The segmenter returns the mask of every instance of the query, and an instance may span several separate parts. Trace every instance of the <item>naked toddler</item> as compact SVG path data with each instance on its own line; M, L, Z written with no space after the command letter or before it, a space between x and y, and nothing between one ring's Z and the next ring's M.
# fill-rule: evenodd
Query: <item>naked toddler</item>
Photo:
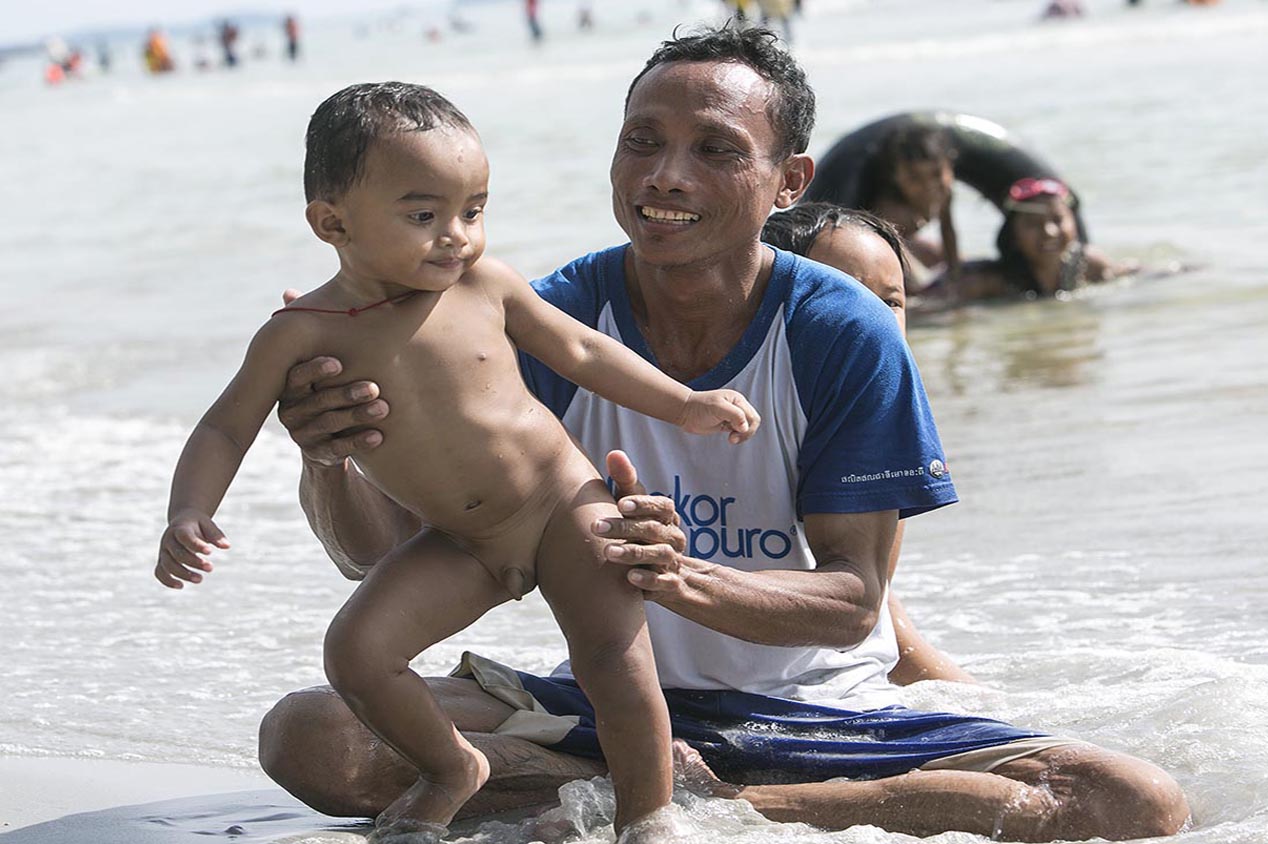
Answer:
M274 314L255 336L239 372L195 428L178 463L155 576L169 588L200 582L212 548L229 546L211 519L251 442L283 391L288 369L320 354L340 358L348 382L372 378L392 400L392 414L382 422L383 443L356 461L370 481L430 526L380 559L337 615L326 636L325 663L330 682L365 725L419 769L419 780L377 818L382 833L447 822L489 777L488 761L457 730L408 662L423 650L468 626L488 610L539 585L569 643L573 673L596 708L598 732L617 795L616 831L668 804L672 792L669 721L654 667L640 590L627 583L623 566L604 565L603 543L588 531L595 519L620 516L600 475L553 415L531 395L518 373L517 346L588 390L694 433L726 432L734 443L750 437L760 421L747 400L732 390L693 392L610 338L593 331L546 303L510 267L483 255L488 166L480 140L465 116L440 95L421 85L382 83L349 86L322 103L309 122L305 167L306 215L314 234L337 249L340 267L332 279Z

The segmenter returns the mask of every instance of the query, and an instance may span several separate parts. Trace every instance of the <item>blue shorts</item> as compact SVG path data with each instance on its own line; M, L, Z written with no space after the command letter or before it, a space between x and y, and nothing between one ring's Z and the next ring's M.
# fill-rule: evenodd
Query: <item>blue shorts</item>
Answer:
M921 767L990 770L994 765L1071 741L990 719L943 712L927 712L896 706L860 712L736 691L665 689L673 735L694 747L722 779L740 783L805 782L835 778L872 779L902 774ZM489 692L518 710L497 732L522 737L556 750L583 757L602 758L591 705L573 679L528 675L468 653L454 675L474 678Z

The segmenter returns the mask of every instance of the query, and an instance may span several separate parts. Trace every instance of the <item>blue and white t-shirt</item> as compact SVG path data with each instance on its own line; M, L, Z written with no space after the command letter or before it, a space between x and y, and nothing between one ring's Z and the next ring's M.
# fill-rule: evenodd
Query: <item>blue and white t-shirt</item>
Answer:
M825 266L776 249L773 271L759 311L737 345L715 369L688 383L694 389L732 388L744 394L761 414L762 424L754 437L736 447L721 436L697 436L610 402L567 381L536 360L522 355L526 383L561 420L599 467L612 448L628 451L648 491L673 498L689 541L688 555L744 570L813 569L816 565L799 522L805 514L866 512L896 509L905 517L955 502L956 496L919 375L891 311L858 281ZM886 676L899 657L887 607L869 638L850 649L756 645L712 630L648 602L647 615L661 683L665 688L728 689L868 710L896 702ZM653 355L636 325L626 291L623 245L587 255L533 283L540 295L580 321L612 337L654 363Z

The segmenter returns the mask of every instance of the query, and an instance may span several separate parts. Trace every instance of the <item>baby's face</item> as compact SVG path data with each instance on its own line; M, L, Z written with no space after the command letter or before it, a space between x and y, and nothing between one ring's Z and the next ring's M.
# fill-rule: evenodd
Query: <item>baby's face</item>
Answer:
M350 238L341 253L348 268L367 280L419 290L441 291L453 285L482 254L485 246L483 216L488 190L488 162L478 136L473 131L455 127L440 127L426 131L402 131L375 141L367 153L363 178L343 197L344 224Z

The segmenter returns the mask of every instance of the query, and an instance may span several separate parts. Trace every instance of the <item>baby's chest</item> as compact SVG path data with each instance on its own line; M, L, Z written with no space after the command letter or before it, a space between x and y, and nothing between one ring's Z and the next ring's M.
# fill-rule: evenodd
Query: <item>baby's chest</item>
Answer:
M369 377L383 384L400 379L417 384L421 375L428 382L439 385L463 381L472 374L496 371L519 372L515 349L505 330L504 321L495 315L461 308L436 308L423 319L378 325L359 325L355 333L344 337L347 348L345 353L357 378Z

